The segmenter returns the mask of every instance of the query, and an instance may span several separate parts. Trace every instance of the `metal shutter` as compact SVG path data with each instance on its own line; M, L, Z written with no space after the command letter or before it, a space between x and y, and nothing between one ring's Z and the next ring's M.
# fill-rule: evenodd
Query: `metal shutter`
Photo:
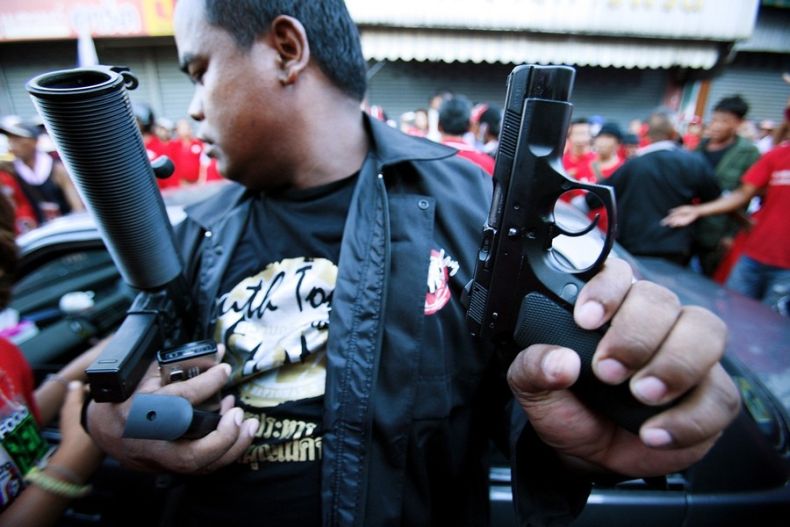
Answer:
M380 68L369 83L368 98L370 105L382 105L389 118L397 120L402 113L419 108L427 108L429 99L436 90L448 88L458 94L463 94L474 102L489 101L503 104L505 95L507 76L514 65L445 63L387 62ZM665 91L668 74L667 70L643 70L609 69L584 67L577 69L576 81L572 98L574 106L574 116L581 117L602 116L625 127L631 119L638 118L643 119L660 104Z
M783 111L790 95L790 86L782 80L782 73L790 70L790 59L788 55L740 53L733 64L727 66L721 75L713 79L707 103L705 115L708 119L713 107L722 97L739 94L749 103L750 109L746 119L754 120L770 119L781 122Z

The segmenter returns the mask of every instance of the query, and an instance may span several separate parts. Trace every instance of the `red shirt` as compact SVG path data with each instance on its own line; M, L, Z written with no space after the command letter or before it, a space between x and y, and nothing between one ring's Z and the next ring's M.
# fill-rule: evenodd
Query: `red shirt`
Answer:
M599 219L598 227L605 233L608 229L608 217L605 212L605 208L601 207L588 211L588 217L593 221L597 215ZM597 164L602 179L607 179L618 169L624 164L625 159L619 156L616 157L617 162L611 166L607 167L603 167ZM595 159L589 164L594 177L597 177L596 171L592 166L599 160Z
M590 163L596 160L597 156L594 152L586 152L579 156L574 155L570 149L563 155L562 162L563 166L568 176L579 181L594 183L596 179Z
M163 155L167 156L175 163L172 147L170 143L166 143L161 140L155 135L151 134L144 138L144 144L149 161L153 161ZM162 189L180 186L180 181L175 177L175 173L169 177L164 179L156 178L157 186Z
M765 154L742 176L742 183L747 183L765 190L762 206L753 218L756 223L745 244L744 253L748 256L761 263L790 270L790 142L786 142Z
M18 347L6 339L0 336L0 391L6 399L24 403L39 423L40 415L33 396L34 384L34 378L29 364Z
M203 143L197 139L193 139L186 141L177 138L172 141L170 146L172 151L172 160L175 166L175 170L172 178L179 182L193 183L197 182L200 174L201 164L200 158L203 151Z
M216 159L210 158L204 154L202 154L200 159L202 176L198 182L214 181L223 179L222 175L219 172Z
M458 150L458 156L469 160L484 169L489 175L493 176L494 172L495 162L493 158L486 154L478 151L461 139L449 138L442 138L442 144L453 147Z
M38 226L36 216L33 208L23 192L16 178L11 174L4 171L0 171L0 191L7 197L14 207L15 217L15 229L17 235L22 234L31 230Z

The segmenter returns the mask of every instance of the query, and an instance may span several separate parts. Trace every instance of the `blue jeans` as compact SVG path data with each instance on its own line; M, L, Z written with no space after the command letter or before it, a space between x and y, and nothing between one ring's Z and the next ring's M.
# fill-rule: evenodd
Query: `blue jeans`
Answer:
M741 256L735 265L725 285L730 289L760 301L785 316L790 316L790 269L782 268L763 264L747 256Z

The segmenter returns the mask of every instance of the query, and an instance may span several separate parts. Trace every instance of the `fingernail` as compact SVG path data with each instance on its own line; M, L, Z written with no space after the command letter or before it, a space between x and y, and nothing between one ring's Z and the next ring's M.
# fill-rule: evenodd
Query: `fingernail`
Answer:
M629 371L622 363L614 359L608 358L597 362L595 368L597 376L605 382L612 384L618 384L624 380L628 375Z
M74 390L79 389L82 385L81 381L73 380L68 383L68 389L70 390Z
M564 358L563 353L559 350L554 350L547 354L543 359L541 366L545 374L553 379L555 379L560 376L564 370Z
M604 307L600 302L594 301L588 301L579 308L576 314L577 321L580 326L586 329L593 329L599 327L603 320L605 313Z
M635 381L633 385L633 390L635 394L645 401L653 403L660 401L667 394L667 387L661 380L653 376L649 376Z
M674 441L672 437L666 430L658 428L647 428L649 429L642 430L640 434L641 439L645 445L656 448L669 446Z
M230 365L226 363L222 363L221 366L225 371L228 376L230 376L231 372L231 367Z
M241 426L243 419L244 415L243 411L241 409L237 410L234 410L234 416L233 418L236 425L237 426Z
M258 419L252 419L248 420L246 425L245 432L249 437L255 437L257 431L260 425Z

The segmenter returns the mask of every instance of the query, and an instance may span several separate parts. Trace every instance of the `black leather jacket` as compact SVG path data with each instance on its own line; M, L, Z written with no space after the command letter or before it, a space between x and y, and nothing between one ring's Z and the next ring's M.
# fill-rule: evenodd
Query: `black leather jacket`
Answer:
M473 270L482 227L491 199L492 179L476 166L453 155L455 150L421 139L406 136L375 120L367 120L372 152L361 170L348 213L340 255L339 272L331 312L325 400L322 472L322 500L324 525L484 525L488 523L488 457L490 436L500 437L510 397L494 353L470 338L459 297ZM249 195L243 187L233 184L211 199L188 210L188 218L177 230L190 269L202 327L210 335L211 312L223 273L227 267L249 211ZM451 312L439 338L424 339L423 325L430 252L439 246L460 263L459 271L450 279L451 301L444 309Z

